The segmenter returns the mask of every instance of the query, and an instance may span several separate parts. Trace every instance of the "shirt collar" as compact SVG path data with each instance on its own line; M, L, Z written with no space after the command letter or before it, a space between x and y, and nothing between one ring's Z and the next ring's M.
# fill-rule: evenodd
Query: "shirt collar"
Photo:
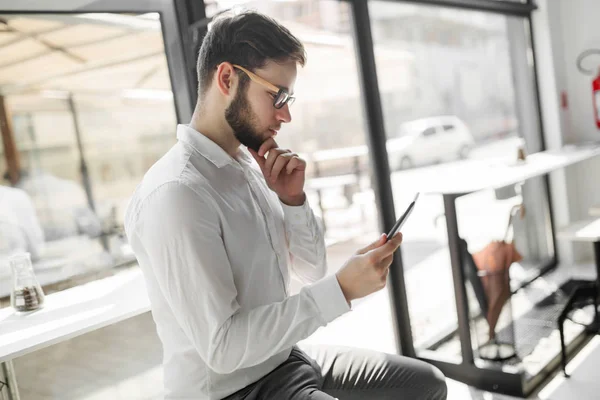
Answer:
M241 160L245 161L246 163L251 165L254 163L254 159L246 148L242 146L241 145L238 151L238 154Z
M191 146L204 157L211 162L218 168L219 168L232 163L235 161L227 152L214 142L204 135L187 125L183 124L179 124L177 127L177 139ZM245 158L249 156L244 154Z

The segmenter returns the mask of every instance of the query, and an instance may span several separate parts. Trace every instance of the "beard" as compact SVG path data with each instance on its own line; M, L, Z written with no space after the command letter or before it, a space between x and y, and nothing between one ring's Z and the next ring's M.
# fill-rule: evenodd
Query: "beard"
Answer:
M232 129L237 140L243 145L257 152L264 141L264 139L259 133L255 127L256 118L252 111L249 103L246 98L244 88L240 86L232 102L225 111L225 118Z

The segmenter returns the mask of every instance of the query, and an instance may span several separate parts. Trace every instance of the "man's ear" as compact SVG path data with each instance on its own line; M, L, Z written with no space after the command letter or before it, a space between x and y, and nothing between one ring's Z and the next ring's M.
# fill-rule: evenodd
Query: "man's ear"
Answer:
M237 77L236 72L234 68L230 62L224 62L218 65L215 78L218 90L225 96L229 96L234 94L235 85L237 82Z

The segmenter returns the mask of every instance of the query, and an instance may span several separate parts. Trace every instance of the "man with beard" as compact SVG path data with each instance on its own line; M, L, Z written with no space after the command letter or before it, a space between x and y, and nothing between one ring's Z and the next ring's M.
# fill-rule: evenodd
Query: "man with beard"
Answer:
M266 16L251 11L216 19L202 44L198 59L199 100L190 124L177 126L178 143L149 170L135 192L126 215L126 231L145 277L154 319L164 352L164 380L167 399L316 399L446 399L446 387L442 373L424 362L372 351L326 346L300 349L296 344L349 310L353 301L383 288L394 253L402 239L400 234L388 240L384 234L350 257L336 274L326 277L326 252L323 233L306 199L304 188L306 162L289 150L279 148L274 138L283 123L291 122L290 109L298 64L305 65L305 53L302 44L285 28ZM289 294L290 273L307 284L298 294Z

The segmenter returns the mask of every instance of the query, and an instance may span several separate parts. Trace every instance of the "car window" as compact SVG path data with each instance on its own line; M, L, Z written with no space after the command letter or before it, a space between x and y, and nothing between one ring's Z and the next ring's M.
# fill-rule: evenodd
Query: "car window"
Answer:
M455 126L451 124L444 124L443 126L443 130L446 131L454 130L455 128Z
M426 128L423 132L423 136L425 136L425 137L434 135L436 132L436 128L434 127L428 127L430 128Z

